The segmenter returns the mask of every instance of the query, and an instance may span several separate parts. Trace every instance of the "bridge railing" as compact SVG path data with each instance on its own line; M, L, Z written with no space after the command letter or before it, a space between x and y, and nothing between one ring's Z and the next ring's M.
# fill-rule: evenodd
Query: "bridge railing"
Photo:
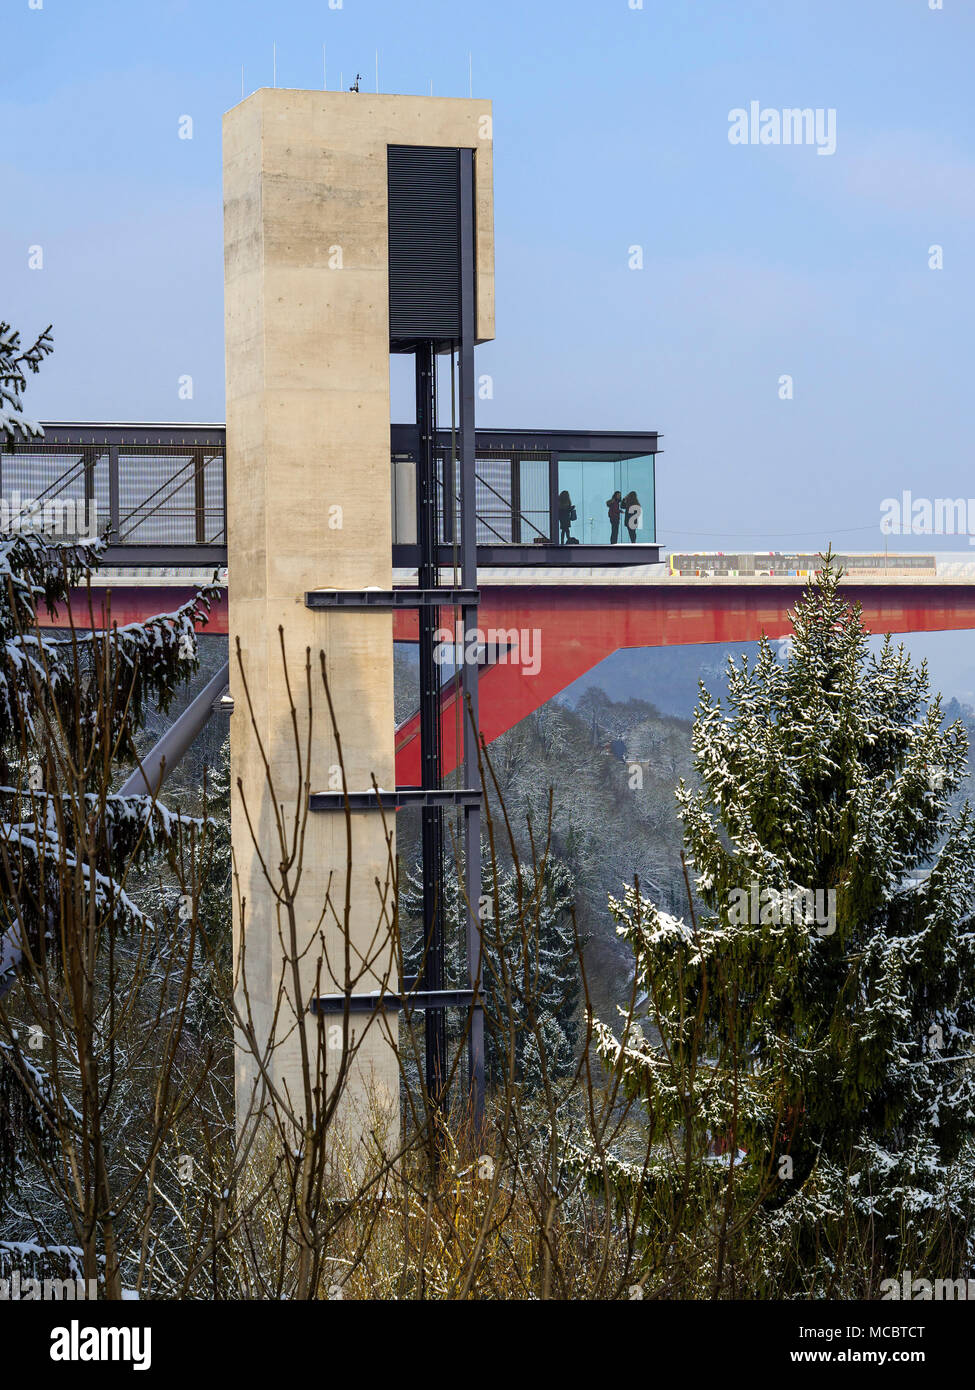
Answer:
M475 459L475 509L477 521L477 541L479 545L551 543L550 456L548 452L511 451L503 453L478 452ZM454 459L452 495L449 483L451 471L450 454L442 453L438 455L438 522L442 544L449 546L461 539L457 463Z
M62 539L109 534L110 551L157 564L218 560L226 542L225 456L222 439L150 440L148 427L48 427L43 438L22 442L0 452L0 509L5 529L41 528Z
M105 563L111 566L206 567L226 564L226 495L225 426L82 424L45 424L43 438L18 441L0 452L0 530L38 525L64 539L109 534ZM653 455L646 471L644 455L597 452L610 443L633 448L657 436L570 435L526 430L511 440L490 429L477 436L475 504L479 564L647 563L658 558L653 529ZM416 563L415 461L409 427L392 425L393 565L409 567ZM645 512L638 536L642 547L610 548L603 499L622 468L629 486L637 476ZM437 445L439 494L438 523L445 565L461 540L456 464L444 430ZM582 541L586 557L560 546L559 490L569 469L580 505L580 525L570 524L569 539ZM584 511L596 505L603 508L603 525L581 524Z

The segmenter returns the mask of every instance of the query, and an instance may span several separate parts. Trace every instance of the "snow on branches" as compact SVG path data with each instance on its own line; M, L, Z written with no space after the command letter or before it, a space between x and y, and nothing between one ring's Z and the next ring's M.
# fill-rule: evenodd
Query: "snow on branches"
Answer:
M741 1148L770 1209L794 1211L777 1225L807 1239L827 1207L873 1222L873 1238L912 1236L923 1245L931 1212L954 1213L938 1237L975 1247L975 824L970 807L952 808L966 770L967 740L961 721L944 727L940 697L930 697L926 670L888 639L872 656L859 609L846 598L830 556L793 612L794 635L785 653L762 640L755 664L730 662L724 703L702 688L692 736L697 784L676 791L688 859L701 905L692 932L632 893L612 907L621 934L634 951L638 983L651 1001L659 1043L602 1032L597 1040L606 1063L623 1069L626 1087L659 1108L670 1084L661 1058L696 1057L682 1101L714 1132L713 1077L738 1107L722 1132L726 1150ZM829 898L828 925L766 908L810 897Z
M0 320L0 442L42 436L41 426L23 415L23 396L27 383L27 372L37 373L44 358L54 350L50 324L29 347L22 349L20 335L9 323Z

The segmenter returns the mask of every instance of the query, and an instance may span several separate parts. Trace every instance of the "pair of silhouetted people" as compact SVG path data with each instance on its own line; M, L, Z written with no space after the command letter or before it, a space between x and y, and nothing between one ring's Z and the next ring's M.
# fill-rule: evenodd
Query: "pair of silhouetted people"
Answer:
M623 518L631 542L635 543L641 523L642 510L636 491L632 490L623 497L620 490L616 490L606 502L611 530L611 544L616 544L619 539L620 522ZM568 490L564 490L559 493L558 504L558 517L560 536L560 544L568 544L571 539L571 525L577 518L577 512Z
M632 490L623 498L620 490L616 490L606 503L611 530L611 545L618 542L621 517L625 517L625 524L631 542L635 542L641 519L641 509L637 493Z

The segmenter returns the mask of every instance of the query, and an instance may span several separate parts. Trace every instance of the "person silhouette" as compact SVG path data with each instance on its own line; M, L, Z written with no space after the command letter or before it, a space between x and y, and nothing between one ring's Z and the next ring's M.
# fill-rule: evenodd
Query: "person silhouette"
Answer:
M567 544L570 538L571 522L576 519L576 510L572 503L570 495L566 489L559 493L558 504L558 516L560 532L560 544Z
M619 537L620 520L622 510L620 490L616 490L606 503L611 530L611 544L617 544Z
M642 511L636 491L632 489L623 500L623 510L625 514L625 522L631 543L635 543L638 530L641 524L642 516Z

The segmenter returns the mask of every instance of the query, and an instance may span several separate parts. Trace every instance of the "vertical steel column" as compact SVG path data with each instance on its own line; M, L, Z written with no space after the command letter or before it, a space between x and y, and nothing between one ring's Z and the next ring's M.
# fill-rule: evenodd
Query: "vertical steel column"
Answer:
M435 588L439 584L435 429L435 358L433 341L424 341L415 348L417 445L417 525L419 552L418 583L421 589ZM442 808L421 809L423 922L425 955L420 987L427 990L444 989L444 825ZM424 605L419 612L419 665L422 787L436 790L441 784L440 668L434 659L435 634L439 624L439 609ZM427 1091L437 1109L441 1106L447 1070L445 1016L443 1010L425 1010L425 1058Z
M558 543L560 539L560 532L558 518L558 503L559 481L558 458L554 452L549 455L548 473L549 483L549 535L551 543Z
M204 544L206 540L205 505L205 462L204 451L195 451L194 460L194 501L195 523L194 533L197 544Z
M476 276L474 150L460 149L460 217L461 327L459 385L459 437L461 509L461 583L465 589L477 589L477 537L476 532L474 343L476 332ZM482 981L480 808L476 807L465 811L465 893L470 908L466 928L468 965L474 994L468 1050L474 1124L478 1135L483 1127L485 1090L484 1015L479 1000ZM477 738L478 714L478 665L464 661L461 669L464 712L464 786L479 786ZM477 626L477 606L462 608L464 633Z
M84 449L84 495L85 499L84 508L85 526L86 532L91 533L93 522L97 522L95 507L96 494L95 485L95 472L97 456L97 450L93 449Z
M110 526L113 544L120 544L122 540L120 533L120 492L119 469L119 445L110 445L109 450L109 496Z

